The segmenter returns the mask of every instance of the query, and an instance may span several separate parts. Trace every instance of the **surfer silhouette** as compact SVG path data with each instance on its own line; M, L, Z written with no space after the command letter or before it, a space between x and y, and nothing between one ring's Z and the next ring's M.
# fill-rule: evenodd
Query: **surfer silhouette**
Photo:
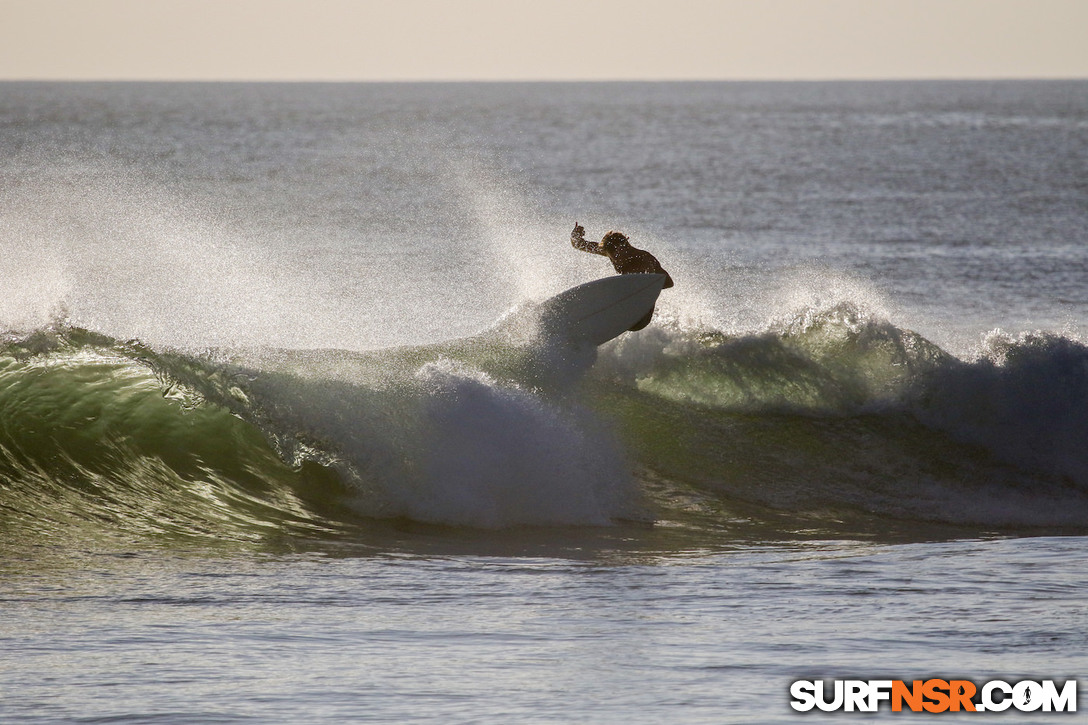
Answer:
M663 288L671 288L674 284L672 278L662 267L656 258L650 253L632 246L626 235L616 231L609 231L598 244L585 239L585 229L576 222L571 234L571 244L575 249L609 257L616 272L622 275L629 274L651 273L664 274L666 278ZM655 309L651 308L649 312L628 330L635 331L642 329L648 325L652 318Z

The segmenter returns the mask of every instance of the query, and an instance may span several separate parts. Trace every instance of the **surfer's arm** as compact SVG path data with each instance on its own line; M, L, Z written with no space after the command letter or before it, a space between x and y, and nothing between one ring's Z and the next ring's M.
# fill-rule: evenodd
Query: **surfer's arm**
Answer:
M574 248L583 251L601 255L607 256L597 243L587 241L584 236L585 232L584 228L580 225L577 222L571 234L571 243Z

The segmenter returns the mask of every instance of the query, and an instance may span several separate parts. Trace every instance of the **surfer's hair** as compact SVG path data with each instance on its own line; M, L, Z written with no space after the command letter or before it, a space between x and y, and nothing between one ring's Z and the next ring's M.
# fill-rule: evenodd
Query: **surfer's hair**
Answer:
M624 246L628 244L628 238L623 233L615 231L609 231L603 238L600 243L600 246L605 249L609 249Z

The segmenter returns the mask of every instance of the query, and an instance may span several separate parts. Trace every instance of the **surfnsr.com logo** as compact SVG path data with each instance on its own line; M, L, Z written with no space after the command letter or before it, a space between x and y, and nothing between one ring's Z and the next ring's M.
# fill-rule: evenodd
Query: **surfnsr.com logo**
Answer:
M817 708L823 711L876 712L883 703L888 703L892 712L904 711L937 713L946 712L1001 712L1012 708L1021 712L1077 712L1077 682L1071 678L1059 686L1054 680L1027 680L1011 683L1000 680L992 680L979 686L968 680L927 679L908 682L900 680L834 680L827 683L821 680L797 680L790 686L791 708L804 712Z

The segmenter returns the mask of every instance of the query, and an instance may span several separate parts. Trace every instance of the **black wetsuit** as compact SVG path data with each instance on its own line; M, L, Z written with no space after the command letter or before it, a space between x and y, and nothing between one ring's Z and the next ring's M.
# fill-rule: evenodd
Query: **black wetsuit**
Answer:
M667 275L663 288L672 287L674 283L671 277L662 267L656 258L650 253L632 246L624 235L617 232L609 232L602 240L600 244L586 241L584 237L584 230L577 224L571 236L572 246L579 250L608 257L617 273L622 274L656 273ZM652 319L654 307L628 330L637 331L647 326Z

